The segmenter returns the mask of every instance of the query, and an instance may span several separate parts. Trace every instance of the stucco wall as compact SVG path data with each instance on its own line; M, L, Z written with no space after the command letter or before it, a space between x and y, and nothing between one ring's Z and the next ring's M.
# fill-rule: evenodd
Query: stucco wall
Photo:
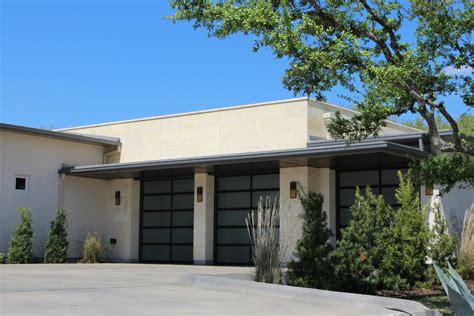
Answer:
M120 160L123 162L190 157L284 149L305 147L307 140L307 100L298 100L288 102L224 109L160 117L119 123L113 123L81 128L67 129L63 131L107 136L120 137L123 145Z
M439 205L441 211L445 218L448 220L451 234L457 234L459 237L462 230L464 217L466 210L471 208L474 203L474 189L464 189L454 188L448 193L441 193L440 188L436 186L433 190L433 195L429 196L425 195L425 189L422 185L421 194L421 201L423 206L427 205L433 208L437 205ZM434 214L430 213L428 216L429 224L433 226L434 220Z
M63 163L77 165L101 163L104 150L102 146L90 145L81 143L58 140L48 138L1 131L0 136L0 252L6 252L11 235L20 218L15 208L27 206L31 209L33 216L34 242L34 252L36 256L42 256L44 244L49 226L49 222L54 218L58 206L59 178L58 171ZM26 175L29 179L29 186L27 191L15 191L15 175Z

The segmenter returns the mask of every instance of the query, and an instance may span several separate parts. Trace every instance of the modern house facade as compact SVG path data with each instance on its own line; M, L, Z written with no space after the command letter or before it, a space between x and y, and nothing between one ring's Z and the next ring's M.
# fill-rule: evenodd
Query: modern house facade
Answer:
M34 254L41 257L48 225L58 207L67 209L69 222L70 258L80 257L80 241L87 231L98 231L107 243L108 255L111 261L213 264L249 264L251 254L245 218L250 210L256 208L260 196L279 196L281 210L280 237L286 243L287 259L291 256L301 232L301 206L294 194L295 185L299 182L305 189L320 192L324 197L324 209L328 216L328 224L335 236L350 221L350 210L356 186L364 187L370 185L376 193L383 195L387 202L395 205L394 191L398 183L397 170L405 170L411 161L423 158L431 151L423 131L389 121L378 137L349 145L345 142L332 140L326 126L338 110L348 118L357 112L306 98L300 98L211 110L47 131L0 123L0 252L6 252L9 238L19 218L15 211L17 207L28 206L32 209L35 235ZM454 190L441 198L434 189L432 195L420 188L423 203L438 201L454 231L459 230L464 210L473 203L474 190Z

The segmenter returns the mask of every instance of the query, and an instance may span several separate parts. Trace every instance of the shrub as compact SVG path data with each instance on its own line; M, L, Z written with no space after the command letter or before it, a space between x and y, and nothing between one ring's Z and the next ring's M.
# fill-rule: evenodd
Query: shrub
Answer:
M9 244L9 247L7 257L7 263L29 263L33 261L33 239L32 220L32 216L31 211L27 208L20 208L16 211L21 215L21 219L20 223L16 226Z
M303 213L301 216L303 224L303 230L301 239L299 239L296 248L296 260L292 260L288 265L290 279L293 285L306 287L327 289L332 281L332 267L329 261L329 255L332 250L332 246L328 242L332 234L327 224L327 217L326 212L322 210L323 198L321 194L310 191L306 193L300 190L298 195L303 208Z
M88 232L83 242L82 253L83 257L81 261L83 263L96 263L103 260L105 253L105 247L102 240L101 236L96 232Z
M455 252L457 242L457 238L449 235L448 228L448 221L444 217L441 212L439 204L436 204L431 211L434 212L434 224L432 228L432 234L429 249L429 257L441 267L448 268L448 260L451 264L455 265L456 261Z
M355 201L351 209L353 218L348 227L342 231L342 238L338 243L333 258L335 273L333 285L335 290L369 293L377 289L396 290L406 290L425 280L427 266L425 263L430 234L429 228L425 223L425 213L419 209L419 198L413 184L411 171L405 176L399 173L400 185L396 192L396 199L400 206L397 211L385 203L382 196L375 196L368 187L364 197L357 188Z
M463 227L461 238L459 256L459 269L462 276L466 279L474 279L474 205L472 205L470 209L466 211L464 218Z
M334 266L335 275L331 288L337 290L350 292L369 293L373 292L375 288L375 282L377 259L374 254L375 248L381 240L379 235L383 228L389 224L391 210L386 206L382 197L378 197L373 194L370 188L366 189L365 197L357 187L355 196L355 201L351 208L352 214L352 219L347 228L341 231L341 239L337 242L336 249L331 259Z
M4 253L0 253L0 264L5 264L6 262L6 255Z
M264 200L261 196L259 200L257 212L253 211L247 216L246 221L248 231L252 247L252 258L255 265L255 280L260 282L280 284L282 269L282 250L279 241L279 225L280 219L278 197L273 199L267 196Z
M67 238L67 225L66 210L62 209L59 209L54 220L52 220L50 224L50 228L48 232L48 237L45 246L44 263L63 263L67 262L67 252L69 244Z
M420 201L418 193L414 186L411 171L404 175L399 173L400 184L395 193L397 203L401 206L393 213L393 221L390 226L385 228L385 236L381 236L380 242L377 248L377 255L380 259L377 282L377 288L397 290L405 290L415 287L417 283L425 281L425 275L428 268L426 262L431 234L428 226L425 221L427 213L427 209L422 210L420 207Z

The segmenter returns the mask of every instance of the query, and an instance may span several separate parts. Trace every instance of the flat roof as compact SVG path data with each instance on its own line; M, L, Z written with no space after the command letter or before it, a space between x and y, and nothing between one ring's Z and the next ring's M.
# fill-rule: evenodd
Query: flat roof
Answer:
M114 146L118 146L122 143L119 138L112 137L98 136L83 134L68 133L35 128L4 123L0 123L0 131L4 131L17 133L50 138L67 141L71 141L96 145Z
M427 156L428 153L417 148L391 142L380 140L372 142L350 144L335 142L312 147L296 149L245 153L198 157L175 159L169 159L137 162L76 166L64 166L59 172L65 174L79 176L103 178L107 174L138 172L152 170L157 170L199 167L246 163L261 162L272 160L292 159L301 158L323 158L357 154L382 153L413 159L421 159Z

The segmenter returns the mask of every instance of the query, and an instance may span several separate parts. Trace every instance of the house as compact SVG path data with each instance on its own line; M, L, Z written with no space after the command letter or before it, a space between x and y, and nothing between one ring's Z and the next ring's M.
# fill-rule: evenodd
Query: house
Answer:
M286 100L78 127L49 131L0 123L0 252L6 252L11 234L19 219L15 209L22 206L29 206L33 213L35 239L34 250L36 256L41 256L49 222L54 216L57 208L67 208L69 222L70 258L79 258L81 240L87 231L97 231L104 237L110 260L124 262L157 262L211 264L250 264L250 249L245 220L248 210L255 209L259 196L279 195L281 210L280 237L287 245L286 257L290 257L301 231L301 206L294 194L296 183L324 194L324 209L328 216L328 225L335 235L350 221L350 206L354 198L355 187L370 185L376 193L382 194L388 203L395 204L394 191L398 184L397 171L406 169L410 161L422 159L431 151L425 133L410 127L388 121L380 136L349 145L345 142L332 140L326 127L337 110L347 118L357 113L348 109L306 98ZM443 212L452 224L453 231L458 229L464 210L473 202L474 190L455 190L443 196L422 187L420 191L423 203L436 199L442 204Z

